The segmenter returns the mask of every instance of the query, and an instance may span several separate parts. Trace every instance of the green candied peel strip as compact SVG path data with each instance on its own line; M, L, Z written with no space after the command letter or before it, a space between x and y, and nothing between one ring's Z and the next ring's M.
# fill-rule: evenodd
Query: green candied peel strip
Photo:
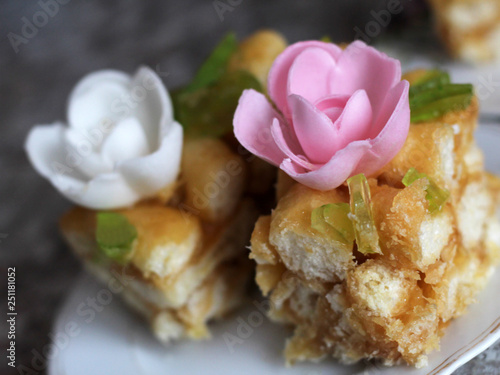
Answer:
M351 213L349 216L353 224L356 241L359 251L364 254L377 253L382 254L379 242L379 237L373 216L371 205L371 197L368 182L364 174L359 174L348 179L347 182L350 194L350 209Z
M209 87L190 93L182 93L178 95L173 95L174 112L178 121L183 125L186 135L193 137L208 136L219 137L231 131L234 112L237 106L240 97L244 89L253 89L263 92L260 82L250 73L243 70L226 73L216 82Z
M473 88L472 84L447 84L440 87L436 88L432 90L425 91L415 96L410 99L410 105L412 109L417 109L435 101L445 98L460 95L470 95L472 98Z
M325 221L337 231L348 244L352 244L355 238L353 225L349 218L350 210L350 205L347 203L337 203L324 206L323 214Z
M410 86L409 93L410 97L414 96L420 92L426 91L447 84L451 83L450 77L448 73L440 70L434 69L427 72L419 79Z
M192 92L210 85L215 82L225 74L228 61L233 54L237 49L238 45L236 36L234 32L229 32L222 40L213 51L206 61L200 68L191 82L183 91L186 92Z
M473 95L474 94L465 94L463 95L459 95L443 98L435 101L422 107L416 109L411 111L411 122L421 122L431 120L439 117L450 111L461 110L466 109L470 105Z
M414 123L432 120L441 116L450 111L463 110L469 106L473 97L473 86L470 84L451 84L448 73L437 70L430 70L421 78L411 85L409 93L409 101L411 112L411 122Z
M419 173L415 168L411 168L404 177L402 181L405 186L410 186L414 182L419 179L423 178L427 179L428 183L425 189L427 193L426 195L426 199L429 203L428 211L432 214L441 211L444 205L448 199L450 195L450 193L447 189L441 188L425 173Z
M263 93L262 85L250 72L241 70L232 72L227 69L230 58L237 50L238 46L236 37L234 33L229 33L219 44L199 70L191 83L186 87L172 92L172 96L175 118L183 126L185 135L189 137L220 137L232 131L232 120L240 97L244 89L254 89Z
M102 253L111 259L121 263L125 262L127 256L130 252L132 248L132 245L137 236L136 228L132 225L124 215L112 212L99 212L97 214L96 241Z
M311 215L311 227L319 232L328 234L335 240L344 244L349 245L352 247L354 239L354 231L352 223L349 218L350 208L349 204L345 203L334 203L323 205L314 209Z

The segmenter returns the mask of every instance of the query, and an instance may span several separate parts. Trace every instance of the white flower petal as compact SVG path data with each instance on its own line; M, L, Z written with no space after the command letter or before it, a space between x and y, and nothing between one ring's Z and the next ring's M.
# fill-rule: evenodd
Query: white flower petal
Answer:
M150 69L141 67L132 79L126 74L112 70L96 72L85 77L76 86L69 98L68 109L69 129L62 124L34 128L27 137L25 146L30 160L37 171L49 180L66 197L77 204L92 209L116 209L132 205L141 199L152 195L175 181L179 172L182 147L182 127L174 122L170 98L160 78Z
M134 112L140 123L143 125L151 151L157 149L163 136L169 132L173 122L173 110L170 97L160 77L151 69L143 66L139 68L137 72L132 79L131 89L131 97L136 106Z
M110 128L114 122L121 118L125 117L131 110L125 105L129 99L129 89L131 78L126 74L118 71L110 70L103 70L88 75L81 80L75 87L70 95L68 103L68 118L69 126L83 132L100 131L103 133L109 132Z
M74 167L72 160L67 157L67 153L64 147L65 143L65 131L68 129L61 123L56 123L51 125L37 126L31 129L25 143L25 148L29 159L36 171L46 178L50 178L56 174L64 174L78 179L83 177Z
M137 192L130 188L126 181L117 173L109 173L100 175L86 183L79 182L66 177L54 177L51 181L66 198L81 206L91 209L99 210L116 209L131 206L142 198Z
M88 178L92 178L99 174L112 172L113 168L113 164L111 161L103 159L101 155L96 152L91 141L88 138L84 137L80 131L74 129L68 128L65 134L66 150L67 158L71 160L75 167L77 169Z
M108 160L114 163L143 156L149 154L148 144L144 130L136 117L130 117L119 122L115 127L111 133L105 140L102 146L101 153L104 159Z
M66 197L73 197L81 192L86 187L86 182L83 181L64 174L56 174L50 177L50 181L55 188ZM75 199L68 198L73 201Z
M159 149L151 154L143 157L129 160L123 162L118 165L118 169L131 187L144 196L152 195L176 180L177 176L179 172L182 148L183 130L181 125L173 121L170 131L162 140Z

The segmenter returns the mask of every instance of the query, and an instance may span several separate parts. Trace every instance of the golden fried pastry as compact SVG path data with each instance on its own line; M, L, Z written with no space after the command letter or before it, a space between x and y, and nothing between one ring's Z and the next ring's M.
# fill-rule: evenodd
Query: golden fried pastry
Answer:
M484 171L482 153L475 144L473 133L477 125L478 107L474 98L466 109L452 111L436 119L412 124L405 145L392 161L368 180L373 218L379 238L380 251L361 253L355 244L350 246L311 224L314 210L325 205L349 203L350 193L346 184L329 191L318 191L292 181L284 174L278 178L278 203L271 215L260 217L255 226L251 241L251 258L257 262L256 282L270 301L269 317L274 321L292 324L295 328L294 335L286 342L285 353L287 362L318 360L330 355L345 363L352 363L362 359L377 359L388 365L404 362L420 367L426 365L428 352L439 348L439 340L450 320L463 314L492 273L500 255L500 224L497 214L500 204L500 179ZM445 204L436 211L427 195L431 181L441 189L447 189L450 195ZM411 184L404 183L405 176L412 167L424 173Z
M182 177L185 182L185 202L191 211L204 220L212 222L225 219L232 213L242 197L246 179L247 167L242 158L231 150L222 140L209 138L193 139L186 140L183 148Z
M181 337L202 338L209 336L205 324L212 318L219 317L239 305L245 296L244 289L252 272L245 255L245 245L257 213L250 201L243 201L233 214L232 218L216 224L203 223L196 217L173 207L146 204L120 211L137 230L137 237L125 262L111 261L101 255L95 233L96 212L80 208L74 208L61 219L61 230L67 241L83 260L87 268L105 283L114 278L123 285L125 301L149 319L154 333L163 341Z
M434 13L437 30L449 50L453 56L470 62L479 63L494 60L499 58L500 34L500 3L496 0L428 0Z
M213 319L220 318L238 306L245 298L249 277L253 271L246 246L258 213L255 195L263 199L269 194L275 177L275 168L242 152L228 133L212 133L212 128L230 130L231 124L208 124L207 128L190 133L189 128L197 127L196 118L179 116L186 119L179 178L156 194L127 208L101 211L75 207L61 219L60 225L63 236L91 273L104 282L119 283L126 302L148 320L155 335L163 342L181 338L201 339L209 337L207 323ZM285 48L286 42L279 34L267 30L251 36L238 46L230 34L220 48L234 47L232 54L227 56L226 73L231 79L222 78L208 87L204 87L191 98L185 92L173 102L179 114L192 111L205 112L210 121L230 119L234 110L226 96L223 103L210 101L215 95L192 106L206 90L233 95L238 94L245 88L236 85L253 81L265 88L265 82L258 83L267 73L275 57ZM99 233L105 217L112 223L102 232L109 243L104 245Z
M250 36L239 45L238 50L232 57L229 63L229 70L236 70L242 69L251 72L261 83L265 88L267 84L267 76L272 64L278 55L287 47L287 43L283 36L272 30L261 30Z

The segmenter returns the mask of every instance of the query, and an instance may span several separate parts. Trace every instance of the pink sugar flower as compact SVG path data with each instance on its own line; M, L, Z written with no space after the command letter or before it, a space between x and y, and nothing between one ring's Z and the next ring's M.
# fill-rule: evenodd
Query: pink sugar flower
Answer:
M408 95L409 83L401 80L401 69L399 61L391 58L360 41L353 42L344 50L333 44L316 41L306 41L291 45L275 60L268 76L268 87L271 104L264 95L253 90L244 90L234 117L234 132L240 143L252 153L280 168L298 182L318 190L328 190L336 188L351 176L362 173L368 176L374 174L391 160L403 146L408 134L410 122L410 113Z

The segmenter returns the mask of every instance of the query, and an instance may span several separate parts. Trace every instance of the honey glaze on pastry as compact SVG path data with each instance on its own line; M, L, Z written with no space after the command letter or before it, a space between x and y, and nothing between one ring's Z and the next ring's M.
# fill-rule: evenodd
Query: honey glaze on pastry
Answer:
M346 364L365 359L376 359L388 366L406 362L417 367L426 366L428 353L439 348L439 341L450 321L464 313L491 276L500 257L499 219L497 213L500 206L499 192L500 179L484 171L482 154L474 139L478 116L478 103L469 85L453 85L444 72L420 70L403 76L410 84L411 123L405 141L392 159L376 171L350 178L344 183L329 188L322 182L335 180L329 176L318 185L299 175L321 171L322 163L305 165L304 158L296 161L295 173L289 173L289 164L282 164L280 157L293 159L291 152L282 157L277 151L286 151L277 140L278 149L256 148L256 153L281 166L277 187L278 203L270 215L259 217L252 235L250 256L257 264L256 282L270 301L269 317L274 321L294 325L294 334L285 343L285 356L288 363L307 360L314 361L331 356ZM360 206L371 214L362 224L374 226L376 237L367 237L367 232L356 227ZM355 182L365 195L362 201L353 201ZM240 142L254 148L251 138L240 129ZM296 153L307 152L289 140ZM284 114L285 121L295 122L293 115ZM351 176L364 171L353 168ZM350 230L345 225L350 219L353 223ZM235 128L249 124L238 124L235 116ZM345 173L345 164L338 171ZM301 134L295 134L301 143Z

